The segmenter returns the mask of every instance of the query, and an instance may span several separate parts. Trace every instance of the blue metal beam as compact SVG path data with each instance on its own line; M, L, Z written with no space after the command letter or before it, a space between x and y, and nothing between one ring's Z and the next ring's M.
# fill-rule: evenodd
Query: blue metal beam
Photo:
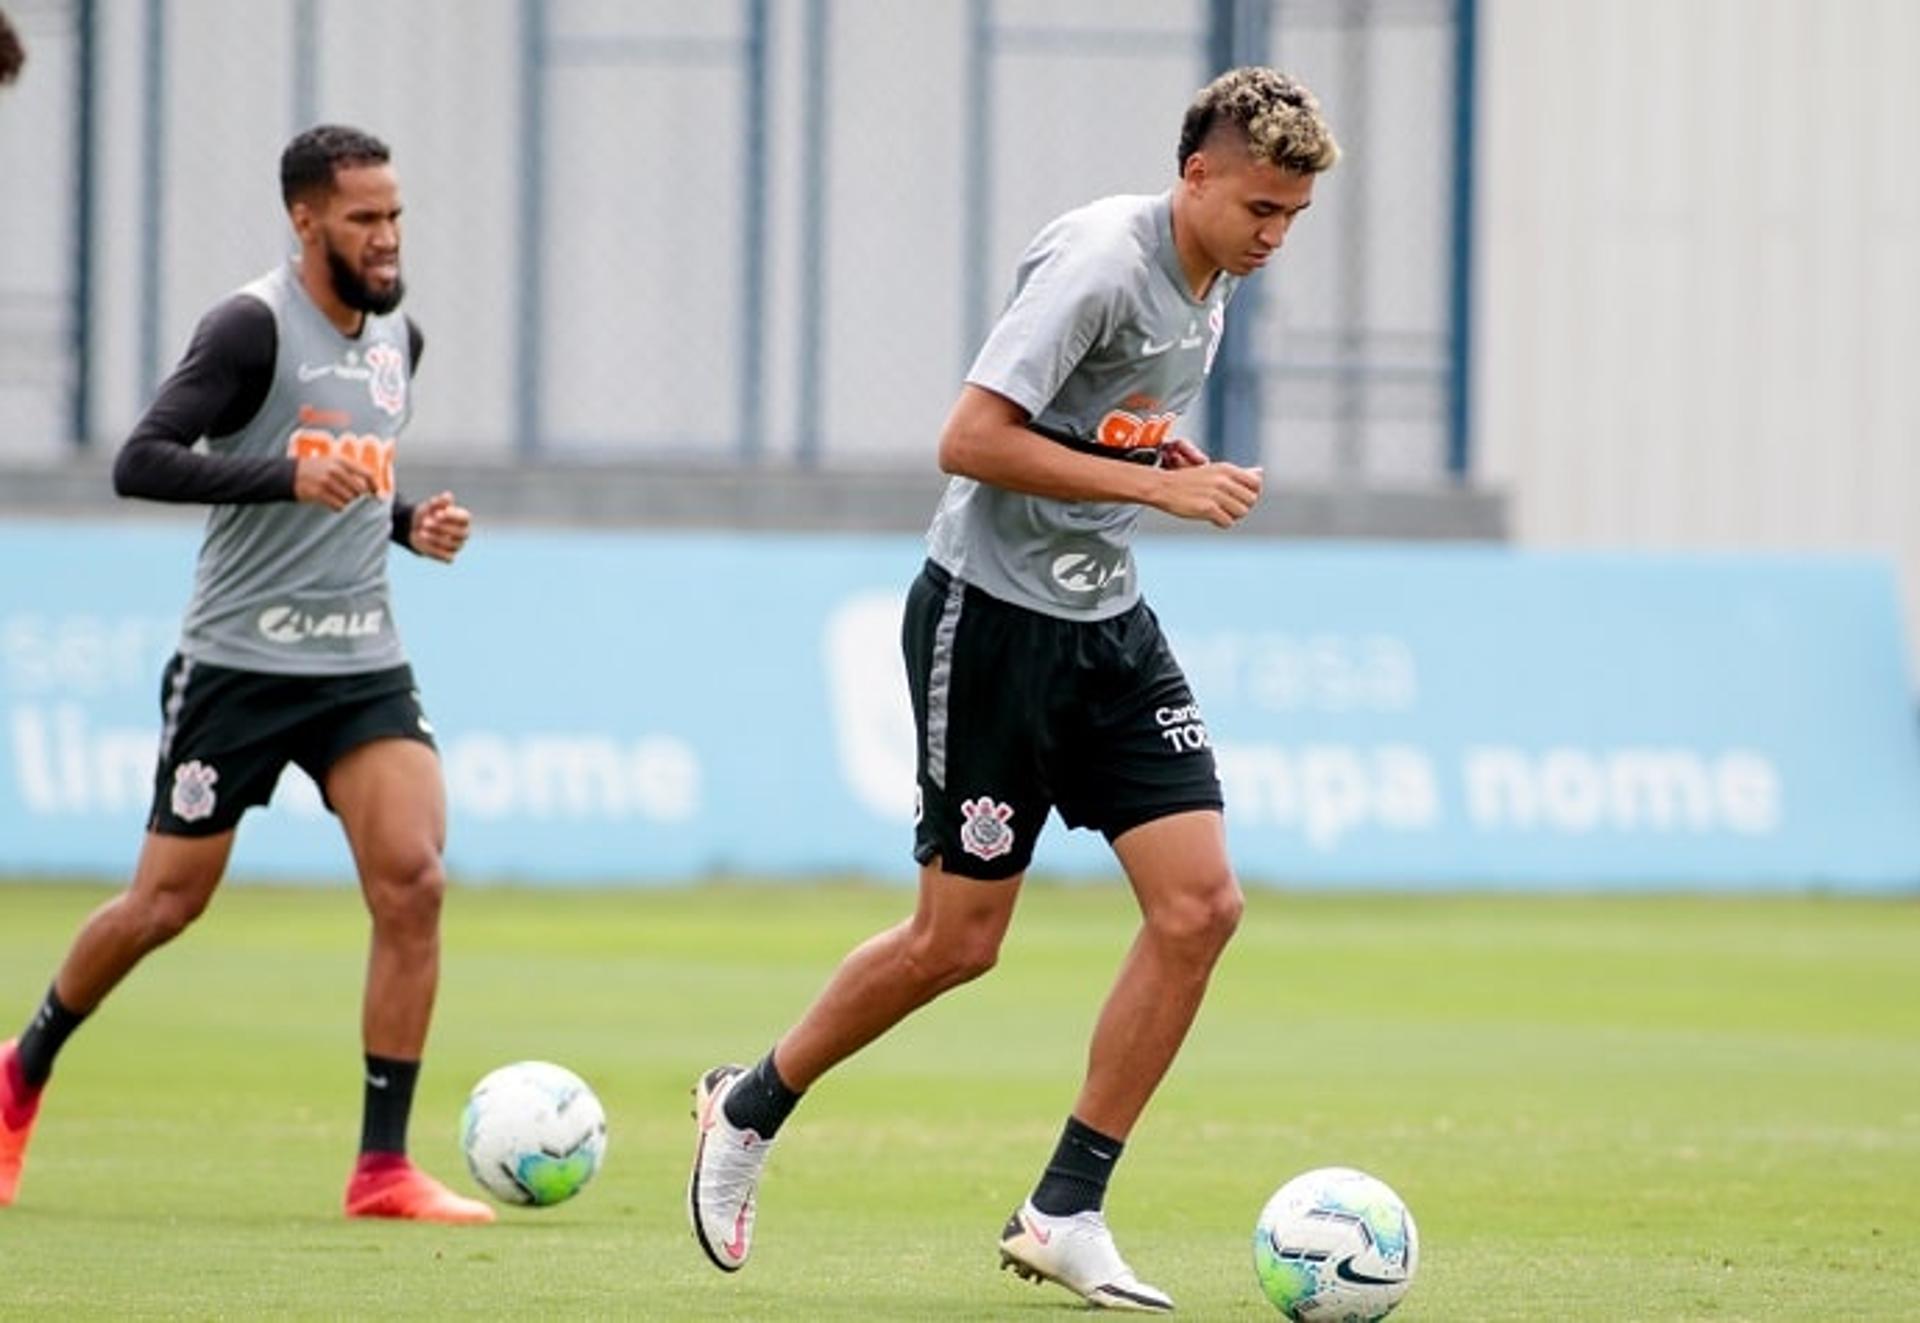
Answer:
M1455 113L1453 129L1455 161L1451 204L1451 265L1449 295L1449 351L1451 366L1448 392L1447 469L1456 481L1465 482L1471 475L1471 436L1472 296L1475 150L1477 79L1477 0L1458 0L1455 13L1454 72Z
M830 323L825 314L825 279L829 261L829 235L826 223L830 162L829 102L826 92L831 76L832 0L807 0L806 9L801 230L797 450L800 465L817 467L822 453L822 381Z
M291 110L293 131L296 135L315 125L318 117L319 42L318 37L318 0L295 0L293 14L292 87Z
M69 420L72 444L83 449L92 444L91 326L97 220L97 159L95 132L99 94L98 62L99 58L97 0L80 0L76 12L77 67L73 164L75 190L69 326L69 351L72 368Z
M138 375L141 397L151 397L160 376L161 277L165 222L164 213L166 75L166 0L146 0L144 12L145 58L143 72L145 111L142 128L141 207L143 218L140 247L140 314Z
M741 459L749 464L759 460L764 450L763 400L768 172L767 128L768 124L768 0L745 0L746 37L743 66L744 98L744 133L742 195L743 259L740 296L741 342L738 390L738 411Z
M994 14L992 0L968 0L968 42L965 66L966 102L964 156L965 163L962 274L962 373L971 363L984 337L986 326L985 306L989 255L989 227L993 204L992 171L992 54Z
M516 325L516 398L514 447L522 458L533 458L541 449L544 319L544 278L546 70L549 38L544 0L521 0L519 182L520 254Z
M1244 283L1235 295L1223 337L1205 388L1206 413L1202 447L1213 457L1248 466L1260 464L1263 448L1261 421L1263 377L1256 360L1253 332L1260 319L1261 288L1257 279ZM1209 0L1202 78L1208 80L1235 66L1266 61L1270 44L1263 0L1253 0L1255 10L1248 10L1245 0Z

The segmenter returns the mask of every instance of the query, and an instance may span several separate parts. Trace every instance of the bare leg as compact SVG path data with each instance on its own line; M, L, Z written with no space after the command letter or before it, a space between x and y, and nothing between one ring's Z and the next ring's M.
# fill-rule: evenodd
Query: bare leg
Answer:
M409 739L385 738L360 746L339 759L326 774L327 792L349 838L373 926L363 1009L363 1039L369 1063L359 1158L345 1194L348 1217L393 1218L451 1224L487 1224L496 1219L488 1205L456 1194L414 1166L405 1155L407 1124L437 988L439 965L439 921L445 889L441 857L445 836L445 804L438 757L429 746Z
M1017 900L1021 877L985 882L952 875L934 864L921 866L917 905L911 918L871 937L846 955L816 999L770 1053L775 1084L765 1080L767 1060L748 1071L723 1066L706 1071L693 1090L698 1139L687 1195L689 1216L698 1243L714 1266L731 1273L747 1262L757 1210L757 1191L767 1152L797 1097L831 1069L940 994L985 973L994 964Z
M91 1012L146 954L173 939L204 911L219 883L231 851L235 833L230 831L213 836L189 837L147 833L130 887L95 910L82 926L56 976L54 986L62 1004L80 1015Z
M1145 920L1097 1020L1090 1050L1088 1072L1073 1113L1086 1125L1117 1140L1126 1138L1176 1055L1198 1011L1213 967L1238 924L1244 902L1226 855L1222 815L1210 810L1177 814L1145 824L1120 836L1113 844L1135 892Z
M445 839L445 803L438 759L431 747L409 739L383 739L361 746L341 758L327 773L327 792L351 844L373 926L363 1010L363 1038L368 1054L408 1061L421 1059L436 994L439 968L439 922L445 886L441 857Z
M918 904L911 918L867 940L846 956L824 990L775 1048L775 1064L782 1079L797 1092L806 1089L825 1072L876 1039L912 1012L947 990L978 977L993 966L1013 913L1022 878L987 882L956 876L931 863L921 868Z

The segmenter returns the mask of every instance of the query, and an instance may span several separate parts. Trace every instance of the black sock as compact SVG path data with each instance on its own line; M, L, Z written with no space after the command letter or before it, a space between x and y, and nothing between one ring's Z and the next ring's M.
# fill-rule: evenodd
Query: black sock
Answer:
M1124 1142L1102 1135L1070 1115L1055 1151L1031 1197L1031 1203L1042 1213L1052 1216L1064 1216L1101 1208L1109 1178L1124 1148Z
M419 1061L401 1061L368 1054L365 1058L366 1069L361 1153L379 1152L405 1154L407 1146L407 1132L414 1091L420 1068Z
M769 1052L735 1084L726 1097L723 1110L728 1121L736 1127L753 1130L763 1140L772 1140L803 1095L790 1088L780 1076L774 1064L773 1052Z
M50 1076L55 1058L67 1039L86 1017L86 1013L77 1013L64 1006L51 984L44 1000L18 1040L19 1062L27 1085L33 1088L41 1087Z

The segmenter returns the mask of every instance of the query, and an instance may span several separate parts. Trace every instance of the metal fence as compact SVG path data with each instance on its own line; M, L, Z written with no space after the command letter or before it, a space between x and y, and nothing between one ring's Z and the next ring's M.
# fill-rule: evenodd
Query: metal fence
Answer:
M8 6L30 42L29 76L0 100L0 459L57 458L74 446L110 447L130 423L205 307L288 249L273 172L284 139L317 119L359 122L392 142L408 208L409 307L429 336L411 451L535 462L623 459L841 467L921 464L1026 241L1052 215L1103 193L1160 191L1172 182L1179 117L1196 86L1232 63L1272 62L1315 88L1347 153L1277 268L1242 289L1196 431L1217 452L1342 485L1467 477L1474 0L736 0L697 7L655 0L16 0Z

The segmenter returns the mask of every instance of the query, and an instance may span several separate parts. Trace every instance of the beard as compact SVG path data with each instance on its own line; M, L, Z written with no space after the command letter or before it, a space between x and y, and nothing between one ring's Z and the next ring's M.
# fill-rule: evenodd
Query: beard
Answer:
M381 316L399 307L405 293L404 281L397 276L391 288L383 293L376 293L329 242L325 247L330 278L336 293L350 309Z

